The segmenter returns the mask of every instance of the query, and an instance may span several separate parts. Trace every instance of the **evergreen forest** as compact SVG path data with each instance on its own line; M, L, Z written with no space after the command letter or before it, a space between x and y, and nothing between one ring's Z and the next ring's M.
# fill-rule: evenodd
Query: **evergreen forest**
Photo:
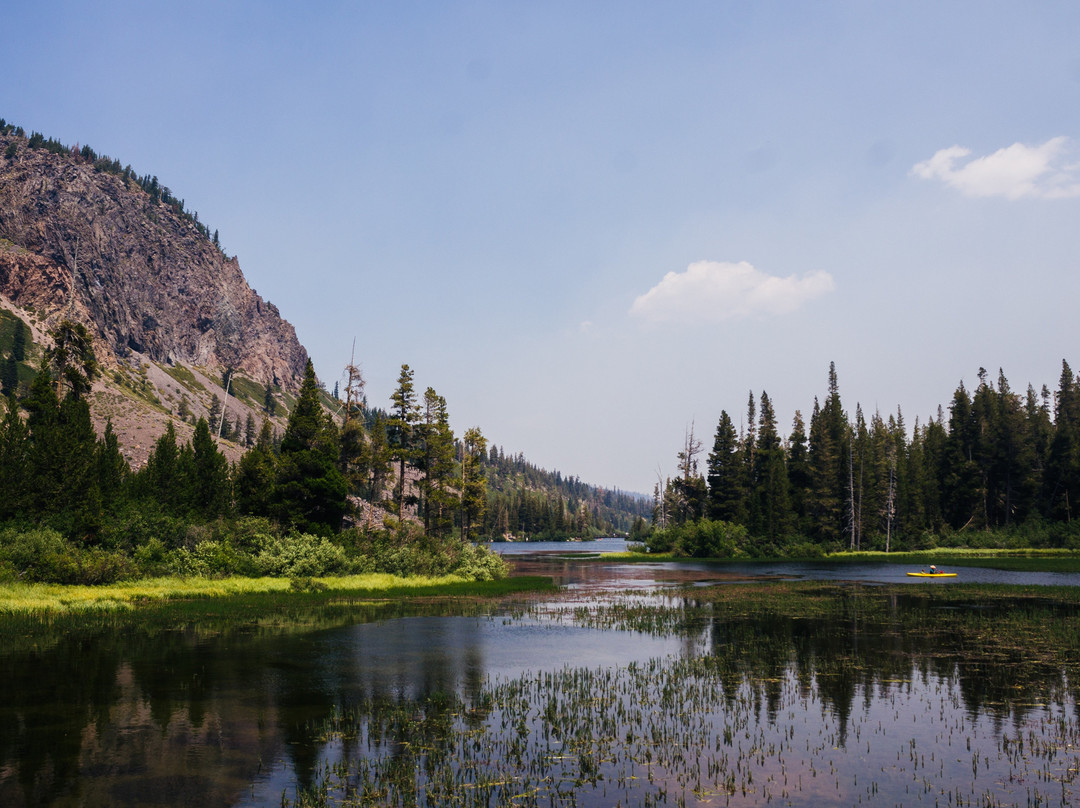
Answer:
M814 400L808 424L797 410L789 435L782 438L769 394L750 394L743 429L737 430L730 414L721 412L709 451L691 427L678 454L678 475L654 490L652 524L637 523L632 534L651 549L701 557L811 557L842 550L914 550L942 546L1031 546L1080 548L1080 480L1080 380L1064 360L1057 389L1027 387L1025 394L1014 392L1002 371L994 381L980 368L975 390L958 385L946 412L940 406L936 417L908 428L901 412L867 417L857 404L853 415L843 408L835 365L830 363L825 400Z
M196 419L191 441L181 443L171 423L155 443L144 466L132 470L109 423L100 437L93 428L89 398L92 384L101 373L87 328L66 320L51 330L48 346L33 346L25 323L6 312L0 319L0 381L4 395L0 430L0 579L95 583L148 575L281 575L299 578L350 571L495 576L505 569L497 557L477 546L478 540L588 538L628 529L649 508L647 499L599 489L539 468L488 444L478 427L456 437L450 428L446 400L430 388L418 395L410 367L404 365L388 410L367 407L360 370L350 364L344 398L323 391L310 362L282 433L277 434L268 416L257 430L252 419L227 431L216 396L208 417ZM229 464L215 440L214 432L231 435L248 447L236 464ZM277 398L266 395L266 416L277 406Z

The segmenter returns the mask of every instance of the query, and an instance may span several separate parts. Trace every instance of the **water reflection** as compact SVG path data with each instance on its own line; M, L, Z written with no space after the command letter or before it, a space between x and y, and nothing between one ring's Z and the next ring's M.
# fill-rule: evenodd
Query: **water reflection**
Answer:
M546 570L571 587L556 602L499 607L456 604L337 608L297 614L276 622L156 628L131 624L43 637L5 636L0 661L0 806L275 805L325 781L328 763L338 763L357 784L361 766L374 767L388 754L400 771L455 766L453 777L479 776L481 762L465 763L474 752L492 766L519 759L579 786L578 805L609 805L607 788L626 804L640 804L667 788L690 804L708 804L718 793L737 805L745 782L729 785L731 767L750 747L782 751L745 760L738 777L773 778L777 798L784 776L791 804L812 804L820 785L806 766L878 771L877 794L910 786L911 767L897 767L898 745L911 742L939 765L939 786L964 778L965 798L1020 793L997 783L1002 777L1035 775L1001 744L1022 735L1042 779L1071 795L1077 752L1059 744L1050 759L1031 750L1076 735L1080 652L1080 618L1076 604L1027 597L974 603L911 589L844 586L749 604L736 585L702 589L683 599L673 585L731 579L732 570L698 566L586 563L551 556L517 562L523 571ZM860 785L836 781L828 799L873 801ZM694 766L706 769L700 794L680 779ZM983 759L973 774L970 747L957 770L958 746L972 743ZM586 755L570 740L601 732ZM642 780L638 755L651 755L651 780ZM744 800L762 802L764 784L759 780ZM480 746L470 753L458 744L467 736Z

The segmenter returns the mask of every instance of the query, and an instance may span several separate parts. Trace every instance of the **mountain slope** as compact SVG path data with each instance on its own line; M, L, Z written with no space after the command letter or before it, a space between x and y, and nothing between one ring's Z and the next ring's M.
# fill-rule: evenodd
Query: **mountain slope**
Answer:
M234 368L259 383L297 390L308 357L292 326L248 285L235 258L226 258L193 217L155 179L148 192L131 172L111 173L115 162L97 158L90 150L70 151L31 146L34 138L19 137L13 129L0 136L0 295L19 309L36 312L44 329L65 317L85 323L95 337L99 358L108 366L139 356L157 364L182 364L212 369Z

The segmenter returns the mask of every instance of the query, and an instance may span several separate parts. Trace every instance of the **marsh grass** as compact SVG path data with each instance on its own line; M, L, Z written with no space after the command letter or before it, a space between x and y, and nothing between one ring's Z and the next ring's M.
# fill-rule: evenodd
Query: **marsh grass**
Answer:
M550 580L534 578L519 578L488 582L476 582L453 575L434 577L403 577L386 574L373 573L351 576L318 578L234 577L219 579L171 577L125 582L104 586L74 586L50 584L0 584L0 616L56 614L78 612L103 612L128 611L142 607L183 601L205 603L219 599L276 602L304 595L313 596L317 599L479 596L494 596L524 590L551 588Z
M673 805L819 805L823 804L1068 805L1074 800L1080 726L1076 709L1080 667L1080 594L1070 589L969 586L921 590L826 583L783 582L694 589L657 601L630 597L543 614L591 628L681 635L698 640L687 653L608 668L572 667L489 681L470 695L435 692L414 700L372 699L340 711L307 729L318 742L350 753L329 756L314 782L281 799L288 806Z
M895 552L865 551L844 551L806 559L795 558L753 559L754 562L767 561L785 562L804 561L843 563L872 562L915 565L934 564L956 566L979 566L1007 570L1041 572L1080 572L1080 552L1066 549L1014 548L1004 549L937 548L928 550ZM636 562L654 562L686 560L669 553L651 553L628 551L597 554L588 558L603 561ZM715 558L694 558L694 562L727 563L746 563L749 559Z

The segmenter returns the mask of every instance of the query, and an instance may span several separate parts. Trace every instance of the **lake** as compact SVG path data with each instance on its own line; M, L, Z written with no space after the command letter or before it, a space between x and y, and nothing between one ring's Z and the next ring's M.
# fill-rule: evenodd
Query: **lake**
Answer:
M395 604L333 607L237 624L150 626L128 623L86 631L9 638L0 653L0 806L539 805L1067 805L1080 801L1080 606L1050 588L1003 595L942 581L917 582L894 565L607 563L582 558L620 545L607 539L596 543L495 545L523 572L549 574L566 587L561 594L506 603ZM1078 584L1077 576L959 568L962 583Z

